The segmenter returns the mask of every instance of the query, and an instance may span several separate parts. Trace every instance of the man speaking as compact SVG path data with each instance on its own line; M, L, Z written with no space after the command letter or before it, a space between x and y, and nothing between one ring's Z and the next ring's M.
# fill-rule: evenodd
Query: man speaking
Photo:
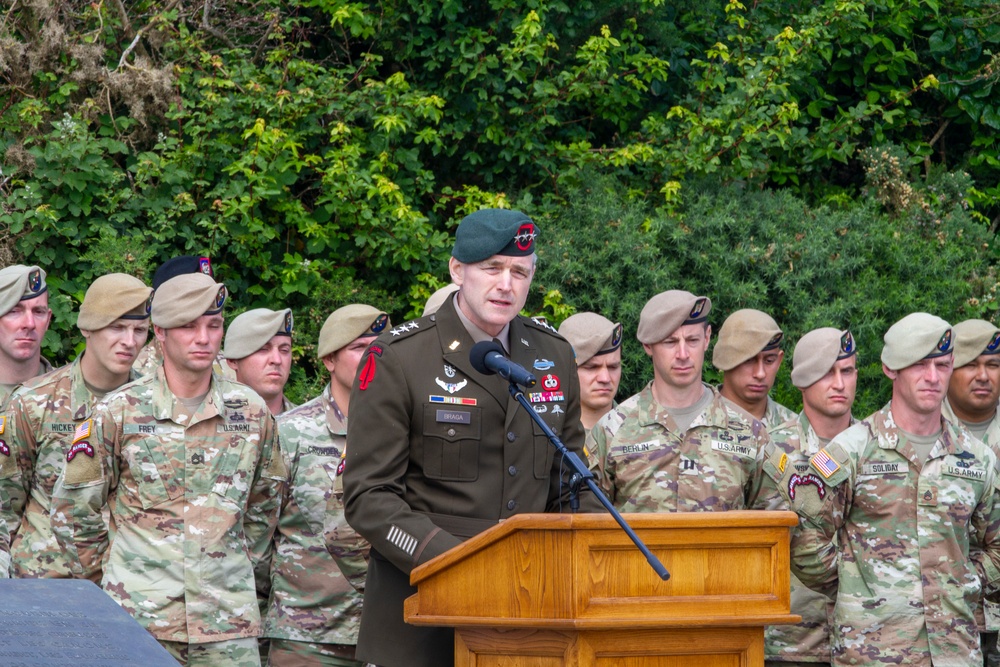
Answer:
M448 628L427 628L405 625L402 602L416 590L408 584L411 570L503 520L523 512L568 511L568 474L545 435L537 434L529 416L509 394L506 380L474 370L469 353L476 342L495 340L513 361L538 376L538 385L524 392L533 408L573 452L582 457L583 435L576 367L571 346L548 326L518 315L526 300L535 268L536 225L522 212L485 208L462 219L448 266L453 281L460 288L435 314L398 326L382 334L369 348L360 365L352 392L348 439L350 446L344 470L347 521L372 545L356 658L385 667L437 667L454 664L453 631ZM589 491L582 492L582 506L596 511L600 506Z

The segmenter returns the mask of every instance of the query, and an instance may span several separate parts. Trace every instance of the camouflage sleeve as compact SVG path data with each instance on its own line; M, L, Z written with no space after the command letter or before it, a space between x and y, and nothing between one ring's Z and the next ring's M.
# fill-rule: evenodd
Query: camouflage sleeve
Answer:
M34 434L28 424L24 409L24 405L19 393L15 393L9 401L5 415L0 416L0 562L0 574L9 572L11 541L19 529L21 520L30 490L30 482L33 477L34 453L36 449Z
M609 458L608 453L608 441L612 436L608 428L609 420L616 413L612 410L594 425L588 437L588 449L590 469L594 473L598 486L612 503L617 506L613 477L608 469Z
M841 446L833 442L810 459L808 467L801 470L791 465L783 467L778 488L800 519L798 528L793 531L791 549L792 572L806 586L831 598L836 594L838 579L839 542L845 519L849 513L852 500L851 465L849 457Z
M780 511L792 509L785 497L779 490L781 476L771 461L781 449L776 445L776 438L769 435L766 431L762 430L757 439L757 446L756 465L752 476L747 482L745 490L745 506L749 509L756 509Z
M324 533L328 551L339 569L352 587L360 593L364 593L365 583L367 575L370 546L359 534L356 539L347 542L342 538L332 535L329 528L325 528Z
M996 594L1000 589L1000 476L995 465L990 467L992 473L987 492L976 507L971 518L971 532L970 559L974 562L981 581L983 582L983 594L996 599Z
M260 456L254 475L244 520L244 529L259 595L269 588L271 559L274 547L273 538L287 484L288 474L280 448L280 442L274 417L268 413L264 419L260 444Z
M118 483L117 461L118 426L105 406L99 406L91 418L81 423L66 454L66 464L54 489L50 517L55 538L66 555L71 570L76 577L89 579L99 584L102 577L102 560L110 542L108 530L103 514L110 494Z

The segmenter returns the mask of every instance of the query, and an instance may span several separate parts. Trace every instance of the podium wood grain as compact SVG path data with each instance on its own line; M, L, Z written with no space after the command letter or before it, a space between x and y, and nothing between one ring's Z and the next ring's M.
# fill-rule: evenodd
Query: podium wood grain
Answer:
M794 513L739 511L710 513L630 514L624 517L671 573L671 579L662 582L610 515L525 514L511 518L414 570L410 579L419 592L406 601L405 617L412 624L456 627L456 665L464 667L546 667L558 665L592 665L604 667L743 666L763 665L763 626L768 624L797 622L800 617L789 614L789 528L797 523Z

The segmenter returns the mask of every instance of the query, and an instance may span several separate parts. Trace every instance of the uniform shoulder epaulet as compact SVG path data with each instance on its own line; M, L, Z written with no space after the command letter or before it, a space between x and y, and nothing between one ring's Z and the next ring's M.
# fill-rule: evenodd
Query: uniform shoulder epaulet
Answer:
M532 328L547 332L555 335L561 338L557 330L548 323L544 317L532 317L527 319L526 324Z
M420 331L435 327L435 318L428 316L409 321L395 326L385 331L380 337L383 342L391 344L409 337Z

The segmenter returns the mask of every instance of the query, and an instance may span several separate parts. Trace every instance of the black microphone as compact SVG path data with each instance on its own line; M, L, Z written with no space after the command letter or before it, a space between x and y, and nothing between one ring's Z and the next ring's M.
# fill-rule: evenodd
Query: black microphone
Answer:
M482 341L475 344L471 350L469 358L472 365L477 371L485 375L498 374L504 379L526 388L531 388L537 384L536 378L524 368L506 357L503 348L494 341Z

